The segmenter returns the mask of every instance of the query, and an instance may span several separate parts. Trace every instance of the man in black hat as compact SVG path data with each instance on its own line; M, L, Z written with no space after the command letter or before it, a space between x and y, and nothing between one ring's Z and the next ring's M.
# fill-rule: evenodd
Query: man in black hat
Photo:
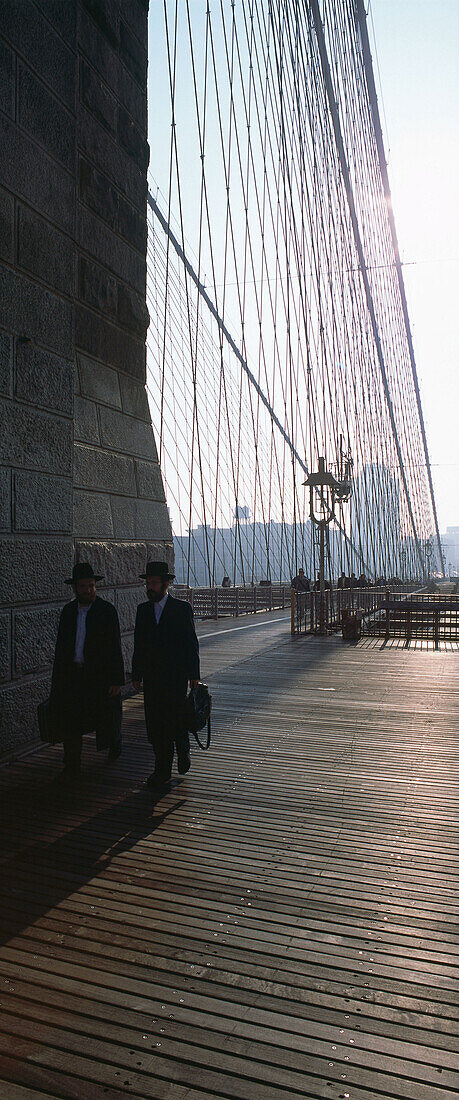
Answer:
M136 618L132 672L134 687L139 691L143 680L147 735L155 754L155 770L146 782L153 789L163 788L169 784L175 747L177 751L179 774L184 774L190 769L190 746L185 715L185 703L188 685L195 687L199 681L199 645L195 630L191 605L170 595L168 591L169 583L175 576L169 572L168 562L154 561L147 564L146 573L140 576L146 579L147 601L138 606Z
M74 566L72 576L65 582L73 586L75 598L63 608L60 619L55 654L50 701L54 724L62 729L64 749L64 778L73 779L79 774L83 733L96 730L97 750L109 748L108 761L116 760L121 752L121 721L122 707L120 693L124 680L124 673L118 614L113 604L97 596L96 583L104 578L95 575L90 563L80 562Z

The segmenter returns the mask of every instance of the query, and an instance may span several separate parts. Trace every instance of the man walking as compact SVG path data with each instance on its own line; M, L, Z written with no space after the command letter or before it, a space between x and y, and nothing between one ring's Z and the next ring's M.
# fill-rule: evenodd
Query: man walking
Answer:
M152 561L147 564L146 573L141 575L145 580L148 600L138 606L136 617L132 677L135 688L139 691L143 680L145 714L147 734L155 752L155 769L146 784L156 791L169 785L175 746L177 753L179 774L186 774L190 767L190 749L189 736L186 726L185 706L188 684L193 688L199 681L199 645L195 630L192 609L188 602L176 599L168 593L169 582L175 578L169 571L168 562Z
M299 567L298 575L293 578L291 583L291 587L295 590L299 592L310 592L310 584L309 579L305 576L303 568Z
M63 608L59 624L53 671L50 704L54 724L62 729L64 749L64 779L73 779L79 774L83 734L95 730L97 751L108 748L108 761L115 761L121 753L121 723L122 707L120 693L124 680L124 673L119 624L117 612L113 605L97 596L96 583L104 578L95 575L89 563L81 562L74 565L72 576L65 582L73 586L75 598Z

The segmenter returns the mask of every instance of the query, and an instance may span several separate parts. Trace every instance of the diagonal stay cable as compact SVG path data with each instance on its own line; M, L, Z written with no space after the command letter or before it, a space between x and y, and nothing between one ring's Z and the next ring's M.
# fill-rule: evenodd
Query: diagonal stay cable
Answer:
M310 0L311 8L319 50L323 76L335 137L349 208L351 221L365 292L380 368L389 416L395 443L408 511L422 575L425 579L425 564L421 550L404 465L389 385L382 345L366 264L363 246L358 223L350 174L346 156L338 111L331 74L318 0Z

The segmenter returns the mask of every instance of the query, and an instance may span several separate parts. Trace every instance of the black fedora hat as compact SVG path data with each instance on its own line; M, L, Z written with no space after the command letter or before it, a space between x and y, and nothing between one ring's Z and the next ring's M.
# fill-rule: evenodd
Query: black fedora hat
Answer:
M92 579L96 581L104 580L103 576L94 574L92 567L89 562L78 562L73 566L72 577L65 580L65 583L70 584L76 584L79 580L88 579Z
M163 579L171 580L175 580L175 574L169 572L169 567L167 562L163 561L149 561L146 566L146 572L140 575L143 580L148 577L157 576Z

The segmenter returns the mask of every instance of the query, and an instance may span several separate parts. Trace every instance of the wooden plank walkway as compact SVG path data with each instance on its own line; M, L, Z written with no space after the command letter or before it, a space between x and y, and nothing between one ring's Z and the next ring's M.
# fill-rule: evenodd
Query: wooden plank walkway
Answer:
M457 654L381 646L379 639L348 646L339 639L290 638L288 615L276 612L254 619L201 624L203 674L209 680L215 699L213 747L207 755L194 750L192 771L156 804L142 782L153 767L139 700L125 706L125 750L116 765L107 765L86 738L84 776L74 793L62 793L52 781L61 763L61 749L45 748L0 771L2 844L0 980L0 1095L3 1100L38 1097L104 1098L145 1097L196 1100L209 1096L256 1100L291 1098L451 1100L459 1096L457 951L457 775L459 740Z

